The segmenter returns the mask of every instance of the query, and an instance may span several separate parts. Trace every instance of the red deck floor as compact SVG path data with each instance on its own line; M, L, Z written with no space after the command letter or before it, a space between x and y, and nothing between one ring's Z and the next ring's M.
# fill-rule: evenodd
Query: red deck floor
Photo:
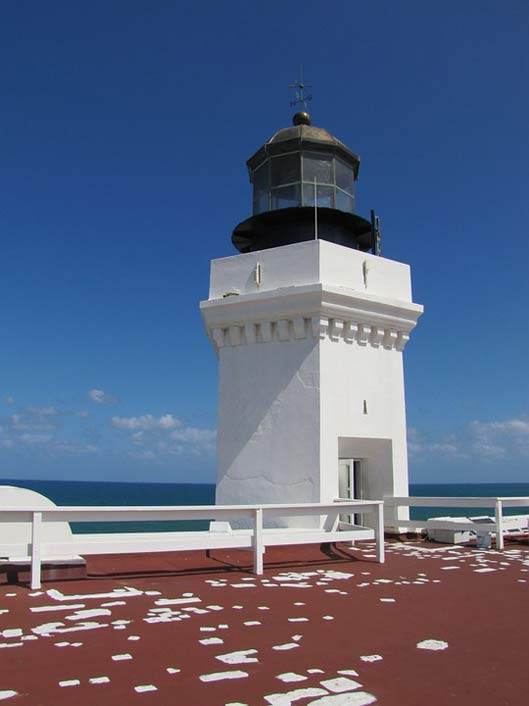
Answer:
M11 706L113 705L246 706L360 706L374 702L383 706L521 706L529 701L529 547L512 544L502 553L472 549L396 543L389 545L386 565L375 564L373 546L364 544L356 548L286 547L267 550L264 577L251 575L251 555L241 551L214 551L209 559L202 552L89 558L89 580L46 583L40 593L23 586L0 586L0 700ZM431 645L442 649L422 649L416 645L427 640L440 641Z

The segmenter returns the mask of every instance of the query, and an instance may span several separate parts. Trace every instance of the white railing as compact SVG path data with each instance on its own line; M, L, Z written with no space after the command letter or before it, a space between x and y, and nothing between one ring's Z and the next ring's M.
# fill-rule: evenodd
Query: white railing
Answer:
M489 508L494 509L494 523L460 522L443 520L403 520L397 519L393 522L400 527L415 529L425 527L429 529L446 529L468 531L496 532L496 549L504 549L504 526L503 507L529 507L529 496L519 497L421 497L396 497L384 496L385 506L392 507L442 507Z
M255 574L263 574L263 557L266 546L376 539L376 560L384 563L383 501L351 501L338 504L307 503L301 504L214 506L86 507L0 507L0 530L3 523L31 523L31 539L30 543L0 535L0 557L16 558L27 557L31 562L31 589L38 589L41 585L41 562L47 558L60 556L168 551L222 548L240 548L253 549ZM77 522L115 522L189 520L196 519L230 521L245 520L250 529L227 531L161 532L71 535L71 541L46 540L46 527L54 523ZM321 528L264 528L265 521L276 517L308 517L318 518ZM352 513L375 513L375 529L351 525L344 531L339 529L339 515L345 511Z

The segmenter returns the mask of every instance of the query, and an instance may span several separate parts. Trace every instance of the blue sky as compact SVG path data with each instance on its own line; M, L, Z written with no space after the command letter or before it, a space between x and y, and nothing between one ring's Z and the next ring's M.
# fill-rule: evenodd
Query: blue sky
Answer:
M529 7L525 1L368 2L169 2L154 0L72 2L21 0L0 7L0 190L1 274L0 477L213 482L216 415L216 361L201 325L197 302L207 297L209 259L233 254L230 232L252 209L245 161L261 143L291 119L289 83L297 77L300 60L313 87L313 122L329 129L362 157L356 209L365 216L372 207L382 216L384 256L411 263L415 298L426 310L405 352L411 479L417 481L527 481L529 476L529 316L529 96Z

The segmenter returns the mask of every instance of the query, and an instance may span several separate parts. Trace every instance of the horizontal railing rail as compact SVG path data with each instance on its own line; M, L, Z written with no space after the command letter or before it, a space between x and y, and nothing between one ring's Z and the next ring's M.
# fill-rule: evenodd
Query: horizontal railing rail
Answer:
M253 548L255 574L263 574L263 557L266 546L343 541L358 539L376 539L376 561L384 562L383 501L350 501L343 503L313 503L215 506L126 506L108 507L78 506L32 507L0 507L0 556L11 556L18 551L29 555L31 563L31 589L40 589L42 555L75 553L82 554L123 553L218 548ZM249 529L230 532L203 531L189 532L90 534L72 535L71 541L49 541L42 536L45 526L60 522L120 522L174 520L249 520ZM264 528L266 519L281 517L307 517L328 518L321 528ZM31 541L27 543L2 540L1 523L26 522L31 525ZM358 525L344 531L339 531L339 515L345 511L375 514L375 529Z
M394 497L385 496L384 500L386 507L407 507L480 508L489 508L494 509L494 521L489 523L471 522L459 522L452 520L431 519L427 520L395 520L395 524L401 527L413 529L423 527L430 529L448 529L462 531L494 532L496 536L496 549L504 549L504 521L503 508L508 507L529 507L529 496L511 496L461 497L441 496L443 497L409 496Z

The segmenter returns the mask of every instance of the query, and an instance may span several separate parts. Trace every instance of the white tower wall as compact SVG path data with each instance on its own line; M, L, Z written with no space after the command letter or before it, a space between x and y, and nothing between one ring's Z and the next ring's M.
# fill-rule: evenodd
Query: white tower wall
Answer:
M338 458L358 458L362 465L361 491L364 498L380 498L384 495L406 495L408 491L405 408L402 351L423 307L412 303L409 266L324 241L317 240L212 261L209 300L200 304L205 325L219 358L219 395L217 503L284 502L329 502L338 496Z

